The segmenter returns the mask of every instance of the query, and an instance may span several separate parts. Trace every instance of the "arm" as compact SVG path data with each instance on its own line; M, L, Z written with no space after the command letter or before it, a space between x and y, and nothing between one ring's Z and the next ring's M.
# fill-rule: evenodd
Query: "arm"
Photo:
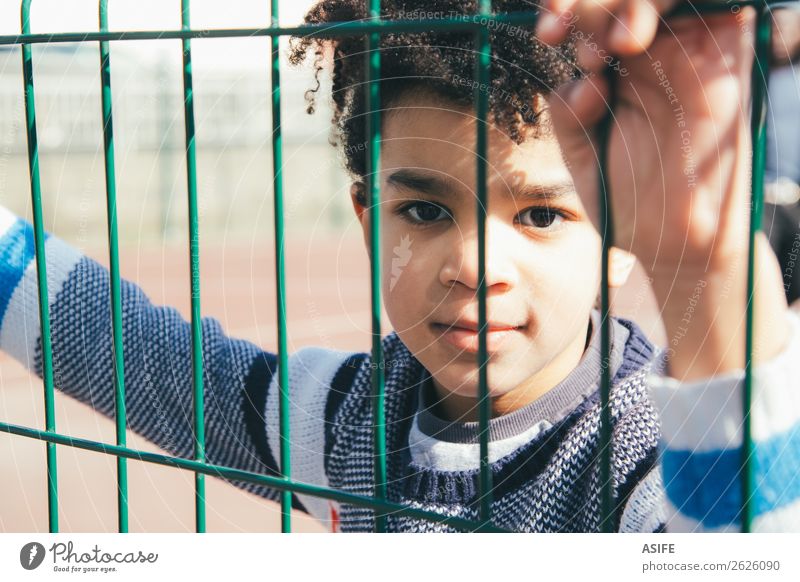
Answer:
M740 473L743 436L743 406L747 294L747 230L751 147L747 117L716 109L705 120L701 117L691 125L696 153L699 131L729 133L734 139L715 139L713 144L731 164L710 163L708 172L696 171L695 197L682 203L679 196L670 204L692 204L713 192L723 193L717 211L711 195L705 208L698 204L691 212L698 216L712 208L719 213L719 219L706 222L691 215L673 225L678 238L665 238L665 248L688 248L677 260L658 260L655 254L647 256L655 292L665 324L668 344L661 355L664 375L653 374L649 380L652 397L660 413L662 425L659 467L646 481L652 491L662 491L654 508L669 532L741 531L742 494ZM758 233L755 242L752 423L752 531L797 531L800 526L800 494L792 477L800 465L800 401L796 395L800 373L800 318L787 308L780 267L763 233ZM735 36L726 37L728 23L720 22L717 37L727 41L729 49L746 66L728 77L729 83L738 85L741 102L749 100L749 70L752 59L751 48L736 44ZM691 100L691 86L680 91L684 99ZM714 90L697 85L702 97Z
M194 458L191 357L191 327L174 308L153 306L139 287L127 281L121 282L127 423L130 428L177 457ZM263 474L278 475L279 459L277 357L246 341L226 337L218 321L208 317L202 320L206 441L207 462ZM108 270L55 237L47 236L45 248L47 267L55 384L58 389L113 419L115 412L114 379L109 277ZM0 208L0 347L41 377L42 363L32 225ZM325 401L332 377L347 354L308 347L289 357L290 372L293 479L324 486L328 484L323 465ZM328 517L327 507L301 496L293 496L293 506L323 520ZM234 485L277 502L279 490L231 480ZM295 459L295 450L303 452Z
M623 512L621 531L654 532L664 525L667 532L741 532L742 493L739 473L741 464L744 370L738 370L724 375L683 383L653 371L648 378L650 392L661 419L661 437L659 445L659 463L634 489ZM751 500L753 532L799 531L800 525L800 483L796 476L800 461L800 395L797 390L800 369L800 313L788 311L786 317L790 332L789 340L777 356L755 368L751 410L753 446L752 471L755 486Z
M742 499L739 472L743 434L742 429L744 370L737 370L714 378L681 384L675 379L656 376L651 378L652 395L661 413L662 423L663 454L661 464L665 489L669 531L739 531L741 526L739 511ZM754 369L751 415L753 446L752 468L754 487L751 505L753 512L753 531L797 531L800 526L800 483L796 476L800 460L800 316L792 310L785 313L791 336L778 355Z
M752 144L750 140L750 82L753 60L754 11L749 6L736 15L728 12L677 17L662 22L660 17L679 4L679 0L598 3L594 0L547 1L552 16L540 22L536 35L550 45L564 40L573 27L599 40L592 46L577 44L579 64L591 74L560 89L549 102L554 125L578 192L591 216L599 216L597 155L600 121L607 115L609 99L615 116L608 132L606 174L611 193L615 245L636 255L649 272L667 332L666 379L651 381L665 417L663 468L646 478L639 493L651 492L650 506L658 508L659 476L662 472L668 495L695 518L697 524L664 515L671 530L723 527L735 522L735 483L728 492L722 466L734 468L741 409L744 356ZM755 313L753 363L756 376L754 430L759 445L754 469L759 492L766 496L754 504L761 529L789 528L794 517L772 514L778 507L758 505L766 499L776 500L760 479L774 477L773 471L797 467L796 448L778 459L766 453L778 438L789 438L800 411L791 389L797 386L797 320L787 307L780 270L763 234L755 242ZM595 48L599 47L617 59L628 75L612 75ZM683 499L701 500L695 511ZM724 508L716 504L722 488Z

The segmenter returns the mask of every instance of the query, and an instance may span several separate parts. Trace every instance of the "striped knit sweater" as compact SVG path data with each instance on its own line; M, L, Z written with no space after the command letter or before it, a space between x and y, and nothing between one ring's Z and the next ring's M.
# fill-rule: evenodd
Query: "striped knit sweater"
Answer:
M612 478L617 532L739 531L741 496L738 473L742 433L742 371L684 385L661 375L666 359L631 321L612 317ZM530 405L490 421L489 459L493 478L492 522L499 527L522 532L591 532L599 530L600 486L599 443L600 313L592 312L588 346L579 364L563 381ZM388 498L392 501L452 516L478 520L478 423L445 422L433 412L431 376L393 331L382 340L386 366L385 387ZM292 476L298 481L364 495L373 495L372 405L370 381L373 366L370 354L309 347L289 355ZM207 461L263 474L279 474L277 356L243 340L228 338L215 318L202 319ZM123 280L122 293L127 426L177 457L193 457L190 326L175 309L153 305L138 286ZM106 269L53 235L46 237L46 252L55 382L58 389L113 418L114 394L109 277ZM754 531L800 531L800 316L789 311L791 338L781 355L757 367L752 413L755 482ZM41 377L42 363L32 226L0 208L0 347ZM292 496L293 506L313 516L333 531L373 531L374 511L301 494ZM394 532L456 531L448 525L389 514L387 528ZM278 490L234 480L234 485L272 500L279 500Z

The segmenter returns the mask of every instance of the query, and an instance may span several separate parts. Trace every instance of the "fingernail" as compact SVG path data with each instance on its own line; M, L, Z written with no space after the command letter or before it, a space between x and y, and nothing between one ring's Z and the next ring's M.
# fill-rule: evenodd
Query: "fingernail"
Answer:
M611 41L612 46L618 49L628 49L632 42L636 42L636 40L632 33L627 27L628 21L622 18L615 26L612 32Z
M623 15L619 20L611 33L611 45L618 50L631 50L633 47L638 48L642 46L639 40L633 33L630 20L627 16Z
M584 94L586 90L586 82L578 82L577 86L573 88L569 96L569 103L572 108L576 108L582 99Z
M540 38L541 34L546 36L555 32L558 24L558 17L549 12L542 15L539 20L536 27L536 36Z
M573 81L564 88L562 92L562 97L567 105L570 109L574 108L574 107L580 96L582 81Z

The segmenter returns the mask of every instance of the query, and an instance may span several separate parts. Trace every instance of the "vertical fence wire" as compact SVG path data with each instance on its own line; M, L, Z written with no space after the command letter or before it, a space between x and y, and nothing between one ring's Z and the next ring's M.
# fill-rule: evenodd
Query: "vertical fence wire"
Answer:
M751 410L753 383L753 344L755 300L754 296L755 274L755 247L757 233L761 230L764 200L764 177L766 153L766 115L767 111L769 63L772 19L768 3L764 0L757 8L757 15L755 35L755 55L751 78L752 107L751 116L752 167L751 178L751 208L748 255L748 276L746 322L745 377L743 395L743 434L741 459L742 521L741 525L742 533L749 533L752 527L753 511L751 499L755 489L752 472L752 459L753 449L751 419Z
M109 245L110 282L112 314L112 331L115 378L115 405L116 445L126 446L126 416L124 374L124 355L118 233L114 145L109 41L100 41L100 60L105 179L107 202L107 213ZM118 512L118 528L120 533L128 533L128 494L127 459L117 456ZM108 0L99 0L99 27L101 32L108 31Z
M386 444L385 427L385 367L381 333L381 267L380 244L380 188L378 176L380 157L381 122L380 107L380 54L379 49L380 33L369 33L366 37L365 63L366 97L366 135L368 142L366 161L366 189L369 199L369 208L371 272L372 352L372 365L371 381L373 401L373 432L375 491L375 498L385 501L387 493ZM380 0L366 0L370 20L380 21ZM386 532L386 513L376 510L375 519L375 532Z
M600 456L601 507L600 522L600 531L604 533L612 532L615 525L611 469L612 457L610 396L611 384L610 355L611 335L609 273L610 264L609 257L610 249L614 243L614 226L611 211L610 191L606 182L608 163L608 143L614 116L610 108L599 125L599 182L598 195L599 223L602 242L601 261L601 319L600 332L601 354L601 369L600 392L601 399L599 452ZM608 74L609 83L612 93L608 100L609 108L613 107L614 100L613 95L614 79Z
M195 440L195 460L205 463L205 441L203 377L202 340L200 300L199 245L199 226L197 200L197 179L192 65L190 39L185 37L182 41L183 55L183 70L187 181L188 189L190 270L191 288L191 310L194 420ZM195 472L195 499L196 531L201 534L206 531L205 483L205 474ZM181 0L182 30L190 30L190 0Z
M280 400L280 432L281 436L280 457L281 476L291 480L291 460L289 381L287 355L286 306L285 289L284 216L283 204L282 143L280 76L280 37L275 35L270 37L271 49L271 96L272 118L272 147L275 237L276 267L276 286L278 329L278 377ZM281 493L281 533L291 533L291 507L292 492L284 489ZM279 27L279 0L271 0L271 26Z
M36 126L32 53L30 45L22 44L23 75L26 119L27 144L32 203L33 223L41 331L42 365L42 374L44 382L45 425L47 432L55 432L55 416L53 366L45 249L45 235L42 212L42 198L39 169L38 136ZM58 501L57 456L55 443L48 442L46 446L49 532L54 533L58 532ZM32 0L23 0L21 4L21 34L30 34L30 12Z
M490 410L488 382L487 326L485 263L485 225L488 200L487 185L487 120L489 96L488 91L490 80L491 50L488 27L480 25L475 34L476 57L475 66L476 87L474 91L476 114L476 168L478 243L478 289L479 311L478 317L479 343L477 362L479 373L479 455L480 473L479 480L480 520L485 525L491 521L492 479L488 455L488 449ZM492 17L491 0L479 0L479 14L482 20Z

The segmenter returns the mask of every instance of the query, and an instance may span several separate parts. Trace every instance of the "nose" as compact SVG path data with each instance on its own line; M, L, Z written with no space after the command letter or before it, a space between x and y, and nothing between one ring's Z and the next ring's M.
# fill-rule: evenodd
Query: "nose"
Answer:
M519 274L514 264L513 250L519 242L515 240L516 230L500 221L486 216L485 274L487 293L493 290L502 291L510 289L518 283ZM452 251L448 255L440 271L440 280L447 288L459 284L477 292L479 285L479 246L477 224L468 231L461 229L452 229L453 235Z

